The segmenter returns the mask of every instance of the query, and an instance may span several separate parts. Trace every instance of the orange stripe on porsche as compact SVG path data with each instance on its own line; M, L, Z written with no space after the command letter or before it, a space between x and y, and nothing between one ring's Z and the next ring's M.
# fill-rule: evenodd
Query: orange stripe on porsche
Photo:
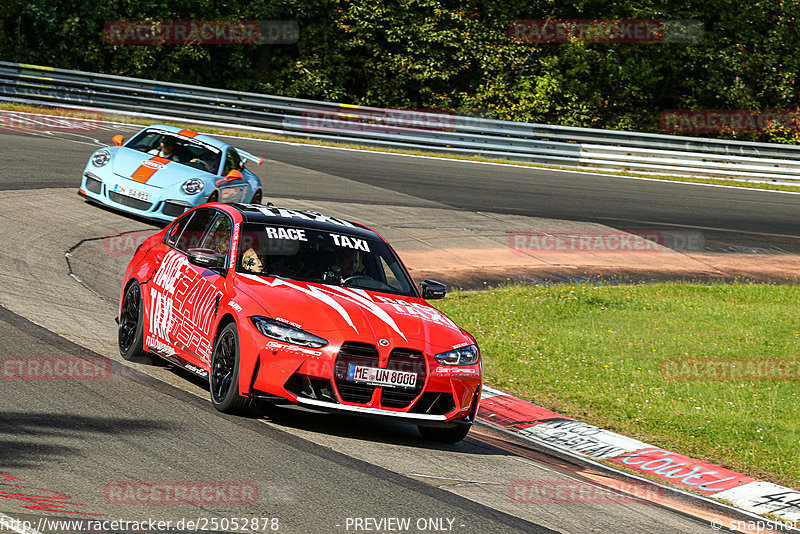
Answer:
M146 161L154 163L149 165L145 163L143 164L132 174L131 179L141 183L146 183L152 176L156 172L162 168L171 161L171 160L157 156L155 156Z
M179 135L182 135L191 138L193 138L198 135L198 134L199 133L183 129L179 133Z

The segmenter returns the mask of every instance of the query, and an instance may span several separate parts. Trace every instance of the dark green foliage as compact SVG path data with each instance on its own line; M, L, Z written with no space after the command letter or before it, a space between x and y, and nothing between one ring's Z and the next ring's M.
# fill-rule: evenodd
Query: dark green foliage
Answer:
M202 85L383 107L452 110L459 113L513 120L657 132L659 112L666 109L799 109L796 81L800 64L797 1L691 0L680 2L651 1L541 0L315 0L144 1L7 0L0 10L0 57L4 60ZM292 45L110 45L103 40L103 25L112 20L295 20L300 26L300 40ZM538 44L513 42L507 34L512 19L549 19L694 19L706 25L703 39L693 43L629 44L586 43ZM760 139L797 143L795 130L763 134ZM737 134L741 139L756 139L755 134Z

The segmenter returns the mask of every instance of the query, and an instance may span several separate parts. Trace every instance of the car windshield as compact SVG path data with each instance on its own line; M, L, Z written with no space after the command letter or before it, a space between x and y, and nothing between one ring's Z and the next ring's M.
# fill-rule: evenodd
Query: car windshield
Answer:
M379 239L372 239L341 232L331 232L287 226L276 226L254 223L245 223L242 228L238 250L237 271L265 276L332 285L338 285L409 296L418 296L413 284L399 260L389 246Z
M131 149L172 160L216 175L220 164L221 150L216 147L180 134L164 130L151 128L140 133L130 140L125 146Z

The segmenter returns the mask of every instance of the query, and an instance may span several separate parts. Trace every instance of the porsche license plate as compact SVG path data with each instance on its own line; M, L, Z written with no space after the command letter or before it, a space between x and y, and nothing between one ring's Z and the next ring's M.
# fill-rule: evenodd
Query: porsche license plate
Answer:
M150 195L149 193L130 188L119 184L114 186L114 191L119 194L143 201L149 201Z
M372 367L350 364L348 371L348 380L380 386L411 388L415 387L417 378L417 374L413 372L397 371Z

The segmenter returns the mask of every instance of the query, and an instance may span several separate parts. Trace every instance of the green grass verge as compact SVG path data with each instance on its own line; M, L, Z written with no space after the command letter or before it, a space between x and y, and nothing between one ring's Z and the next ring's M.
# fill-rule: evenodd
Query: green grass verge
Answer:
M509 286L477 292L454 292L438 306L477 338L483 352L486 383L577 419L763 479L800 488L800 455L798 449L800 422L800 388L797 381L679 381L662 378L661 360L682 358L723 359L800 359L800 316L797 286L750 284L672 284Z
M755 189L800 192L800 186L698 177L668 176L608 170L579 169L550 165L520 162L507 160L420 150L407 150L377 147L348 143L340 143L299 137L263 134L245 130L226 129L199 125L184 121L158 120L159 124L171 125L203 133L236 136L247 138L268 140L371 151L432 157L460 160L473 161L582 172L684 182L732 186ZM84 117L146 126L154 123L154 119L146 119L116 114L103 114L19 104L0 104L2 110L38 113L75 117Z

